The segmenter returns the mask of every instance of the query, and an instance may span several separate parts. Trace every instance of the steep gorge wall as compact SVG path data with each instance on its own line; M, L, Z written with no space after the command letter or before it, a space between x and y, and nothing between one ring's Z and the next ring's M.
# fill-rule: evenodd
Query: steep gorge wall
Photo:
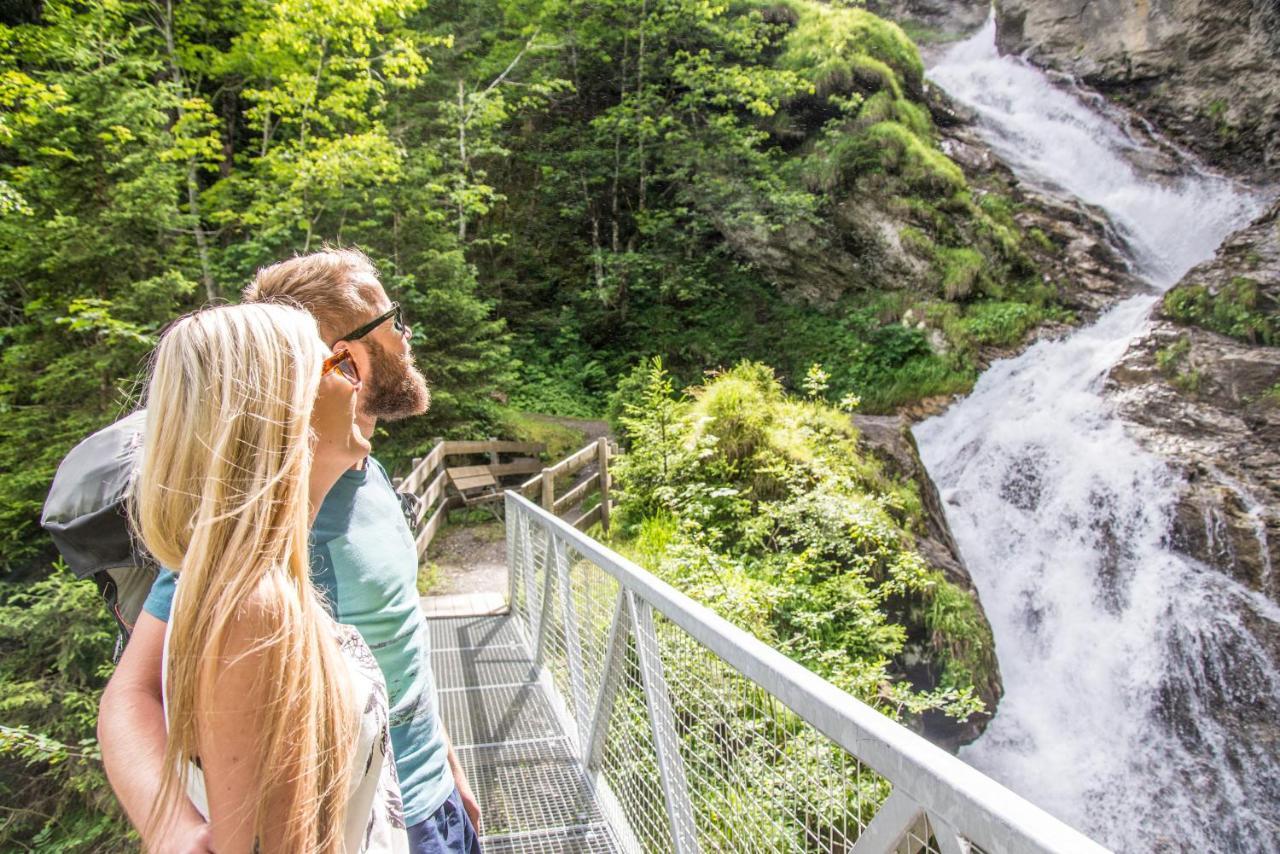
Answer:
M1230 172L1265 180L1280 177L1280 4L1274 0L997 0L997 39L1002 52L1023 54L1036 65L1072 75L1115 101L1135 109L1164 134Z
M1108 377L1108 389L1136 437L1184 472L1185 484L1174 518L1175 546L1280 603L1280 436L1280 347L1273 346L1280 335L1280 207L1279 203L1248 227L1229 237L1213 259L1192 269L1153 311L1151 327L1136 339Z

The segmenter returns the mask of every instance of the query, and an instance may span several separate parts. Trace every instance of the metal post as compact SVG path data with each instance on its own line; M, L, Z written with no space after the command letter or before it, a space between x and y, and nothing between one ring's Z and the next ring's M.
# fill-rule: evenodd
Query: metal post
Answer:
M531 638L536 627L532 623L534 616L533 610L535 601L534 596L536 589L536 576L531 529L532 521L529 513L521 509L522 555L521 573L525 591L524 609L527 625Z
M600 488L601 525L603 531L607 532L609 527L610 515L609 501L610 487L608 466L609 448L607 437L602 436L597 439L598 455L598 469Z
M610 627L601 679L590 722L589 734L583 746L582 759L589 774L595 774L600 769L606 740L618 687L624 670L627 636L630 627L625 589L620 587Z
M898 843L921 814L922 810L917 802L896 786L889 797L883 802L870 823L862 831L849 854L880 854L894 849Z
M686 775L675 726L675 720L666 683L650 604L627 590L626 594L631 610L637 644L637 649L668 817L675 854L691 854L699 849Z
M964 839L950 824L931 816L929 820L938 844L941 854L971 854L972 847L968 840Z
M516 600L517 584L517 556L519 552L517 541L518 526L516 516L519 511L510 494L504 495L505 538L508 597L508 615L514 615L517 610Z
M544 565L545 582L543 588L542 600L540 604L536 640L534 664L535 670L541 668L543 664L546 642L551 614L551 603L554 598L554 584L555 578L553 554L558 538L549 530L545 532L549 540Z
M487 454L490 466L496 466L499 462L499 454L492 446ZM490 436L487 440L491 443L497 443L497 437Z
M557 538L554 542L553 556L562 600L562 616L569 670L571 692L573 703L573 715L577 724L579 745L584 744L588 735L587 704L582 650L575 605L574 605L569 563L564 543Z

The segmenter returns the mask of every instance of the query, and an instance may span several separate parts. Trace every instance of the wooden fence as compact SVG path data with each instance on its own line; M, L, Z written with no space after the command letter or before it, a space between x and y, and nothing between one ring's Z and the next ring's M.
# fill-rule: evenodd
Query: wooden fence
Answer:
M419 498L419 507L413 528L416 533L417 553L421 559L450 510L464 505L460 496L447 494L447 458L483 454L489 457L489 467L495 478L533 473L542 470L542 462L535 456L522 456L506 462L500 462L500 455L536 455L545 450L545 444L539 443L490 440L452 441L439 440L425 457L414 458L410 473L403 478L395 478L392 483L398 491L412 493Z
M596 507L569 521L576 529L585 530L598 521L606 531L609 525L610 503L610 478L608 463L611 453L607 437L600 438L521 484L515 491L532 500L537 496L543 508L558 516L575 507L595 488L600 491L600 502ZM576 474L594 461L597 470L561 496L556 496L556 480Z
M423 557L450 510L464 506L460 496L447 494L448 476L446 458L485 454L489 459L488 468L495 478L528 474L535 475L513 489L532 500L539 496L543 507L558 515L575 507L595 488L601 492L599 505L569 523L584 531L597 521L608 529L610 505L609 497L610 479L608 468L610 449L606 438L602 437L546 469L536 456L520 456L505 462L500 462L500 455L536 455L545 450L545 444L496 440L450 441L438 440L427 456L414 459L409 475L392 481L398 491L411 493L419 498L419 506L413 526L419 559ZM556 481L576 474L594 461L598 469L560 497L556 497Z

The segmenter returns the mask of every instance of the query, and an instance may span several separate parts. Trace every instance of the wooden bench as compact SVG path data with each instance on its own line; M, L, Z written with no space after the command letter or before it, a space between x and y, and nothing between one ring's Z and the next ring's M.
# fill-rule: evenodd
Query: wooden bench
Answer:
M448 479L466 507L480 506L493 512L496 517L500 515L496 508L503 500L503 490L496 480L490 467L485 465L453 467L446 469Z

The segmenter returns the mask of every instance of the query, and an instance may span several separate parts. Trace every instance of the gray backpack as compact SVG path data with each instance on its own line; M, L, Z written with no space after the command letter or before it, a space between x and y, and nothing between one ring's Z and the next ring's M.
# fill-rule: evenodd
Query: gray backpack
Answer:
M85 438L68 453L59 466L44 505L40 524L48 531L69 567L80 578L93 577L121 631L116 654L127 642L160 567L134 535L128 519L127 501L140 464L145 426L146 410L139 410ZM418 514L418 497L408 493L399 493L401 508L412 531L415 527Z
M140 463L146 412L139 410L89 436L72 449L59 465L43 508L41 522L77 578L94 578L121 631L117 652L128 639L159 568L133 533L128 519L127 500Z

